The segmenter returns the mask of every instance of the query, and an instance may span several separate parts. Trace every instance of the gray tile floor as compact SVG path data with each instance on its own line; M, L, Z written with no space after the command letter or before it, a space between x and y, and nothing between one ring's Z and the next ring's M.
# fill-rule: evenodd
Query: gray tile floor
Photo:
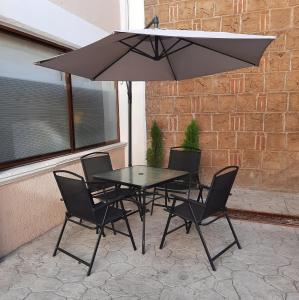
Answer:
M213 272L209 265L202 246L194 227L188 236L183 229L168 236L163 250L158 250L167 215L161 208L155 208L154 215L147 217L146 254L141 256L141 224L137 215L131 216L130 221L138 251L133 251L129 238L119 235L115 236L110 232L102 239L91 276L86 277L87 267L60 253L53 259L52 253L60 228L55 228L32 242L22 247L4 259L0 264L0 299L117 299L121 300L150 299L214 299L299 299L299 229L233 220L234 225L243 247L242 251L234 247L215 262L217 271ZM65 248L86 259L90 258L96 237L93 231L71 224L67 229L62 244ZM222 219L203 229L209 245L214 253L231 241L232 237L226 222ZM117 227L123 228L124 224L120 222ZM181 221L173 219L174 224Z
M288 215L299 216L299 193L292 193L273 191L267 191L250 189L242 188L236 188L232 190L232 195L228 202L228 207L230 208L261 212L280 214Z

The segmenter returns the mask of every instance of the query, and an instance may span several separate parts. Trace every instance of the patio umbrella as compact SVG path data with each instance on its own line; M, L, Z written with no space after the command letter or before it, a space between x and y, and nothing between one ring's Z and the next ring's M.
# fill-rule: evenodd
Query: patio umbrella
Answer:
M98 41L74 51L51 58L37 62L36 64L45 67L73 74L93 80L104 81L127 81L129 104L129 165L132 166L131 123L132 86L130 81L147 81L180 80L203 76L253 66L258 66L261 58L266 48L275 38L274 36L251 35L220 32L211 32L182 30L150 29L146 28L141 30L123 31L116 31L112 34ZM151 23L157 23L157 17Z

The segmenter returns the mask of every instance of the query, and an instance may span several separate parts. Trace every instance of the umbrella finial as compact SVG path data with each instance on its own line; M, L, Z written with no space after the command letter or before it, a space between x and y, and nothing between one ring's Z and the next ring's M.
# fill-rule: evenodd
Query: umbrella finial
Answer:
M154 25L154 28L159 28L159 20L158 16L154 16L153 18L147 26L145 27L146 29L149 28L153 25Z

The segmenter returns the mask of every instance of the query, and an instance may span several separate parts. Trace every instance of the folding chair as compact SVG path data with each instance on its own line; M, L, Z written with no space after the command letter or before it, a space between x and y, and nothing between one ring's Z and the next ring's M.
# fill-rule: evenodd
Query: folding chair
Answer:
M166 225L160 245L160 249L163 248L166 236L171 233L188 224L187 229L187 235L189 232L192 224L194 224L205 250L210 264L213 270L216 271L214 260L216 259L234 245L237 244L238 248L242 249L227 212L226 204L232 187L239 168L238 166L229 166L219 171L214 175L205 203L201 203L197 201L175 195L171 195L173 198L173 203L171 207L165 208L169 213L168 219ZM210 253L205 240L201 231L201 226L205 226L210 224L222 217L225 217L228 223L234 238L234 241L217 254L212 257ZM171 219L176 216L177 216L183 219L185 223L169 231L168 230ZM203 221L210 217L214 217L211 221L203 222ZM176 206L176 201L182 201L183 203Z
M87 276L89 276L93 265L100 241L101 237L103 234L104 227L126 236L130 237L134 251L136 248L132 234L123 204L123 196L120 194L112 199L111 197L107 203L101 202L95 205L83 177L68 171L61 170L53 172L63 200L66 208L66 213L65 218L53 255L56 256L58 250L89 267L88 269ZM85 261L64 249L59 247L66 225L68 221L77 224L86 228L95 230L98 236L91 260L90 262ZM108 222L112 224L122 219L125 221L128 230L128 234L107 226ZM115 202L120 202L121 208L112 207ZM95 225L94 227L82 223L81 220L86 221ZM80 221L73 219L78 217Z
M96 180L92 177L96 174L113 170L110 154L107 152L94 152L83 156L80 158L86 181L89 190L92 194L93 198L98 198L103 199L111 197L114 198L115 189L117 189L117 194L121 193L125 196L123 200L131 201L137 205L138 210L141 220L142 218L141 205L138 200L138 197L134 189L122 188L112 183L108 183L104 181ZM138 211L133 211L126 215L128 216Z
M201 150L194 148L187 149L180 147L173 147L170 149L170 153L168 165L168 169L176 170L181 171L187 171L190 175L183 179L173 181L173 182L154 188L152 201L151 214L153 213L154 206L158 206L167 207L167 203L169 200L169 193L174 192L184 194L186 194L185 190L189 191L192 185L200 185L199 176L198 174L201 155ZM155 200L162 199L160 198L164 198L164 205L156 203L155 204ZM162 194L158 192L164 192Z

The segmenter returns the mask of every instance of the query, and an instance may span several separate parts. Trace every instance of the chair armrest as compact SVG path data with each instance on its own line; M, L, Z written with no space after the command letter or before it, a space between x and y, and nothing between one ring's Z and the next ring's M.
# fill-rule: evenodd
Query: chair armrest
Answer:
M200 188L208 190L210 189L210 186L205 185L200 183L199 186Z
M176 200L189 203L192 204L199 205L197 206L205 207L205 205L199 202L192 199L190 199L179 196L173 194L169 195L175 200Z
M94 205L93 209L96 211L99 209L103 209L106 208L106 207L118 202L122 200L120 199L112 199L110 200L106 200L98 203Z

